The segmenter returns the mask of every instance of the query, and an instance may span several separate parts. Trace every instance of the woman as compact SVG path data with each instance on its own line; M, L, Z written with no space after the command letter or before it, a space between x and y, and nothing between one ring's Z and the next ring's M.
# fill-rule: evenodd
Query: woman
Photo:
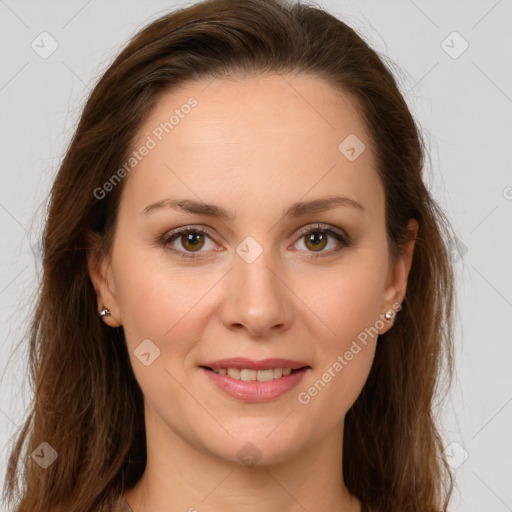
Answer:
M453 484L433 412L434 395L443 369L451 377L453 278L445 243L451 227L422 182L423 150L418 129L390 72L372 49L348 26L317 7L274 0L210 0L161 17L137 34L115 60L92 91L52 189L44 240L44 276L30 337L31 365L35 386L35 403L10 457L5 494L17 512L118 510L283 511L446 511ZM24 441L29 447L20 472L24 490L16 492L18 466Z

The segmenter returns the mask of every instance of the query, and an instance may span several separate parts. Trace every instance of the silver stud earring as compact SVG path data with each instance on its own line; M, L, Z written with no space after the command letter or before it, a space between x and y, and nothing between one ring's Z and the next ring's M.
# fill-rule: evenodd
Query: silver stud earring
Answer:
M110 310L107 308L103 308L105 309L102 309L100 313L99 313L101 317L110 316Z
M396 312L394 310L392 309L388 309L385 314L385 318L388 322L389 321L396 316L396 313L398 313L402 308L401 303L400 305Z

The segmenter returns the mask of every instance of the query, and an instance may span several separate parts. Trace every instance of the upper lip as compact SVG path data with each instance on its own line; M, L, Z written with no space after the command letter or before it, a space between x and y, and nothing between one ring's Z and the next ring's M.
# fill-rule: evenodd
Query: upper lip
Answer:
M228 358L205 363L200 366L202 366L214 369L223 368L233 368L263 370L277 368L284 368L299 369L303 367L309 367L306 363L294 360L279 358L269 358L260 360L256 360L240 357Z

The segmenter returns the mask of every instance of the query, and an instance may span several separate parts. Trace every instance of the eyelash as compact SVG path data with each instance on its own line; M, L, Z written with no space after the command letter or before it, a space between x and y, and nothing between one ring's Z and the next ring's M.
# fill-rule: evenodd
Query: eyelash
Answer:
M341 245L337 248L326 252L316 253L312 252L310 258L315 259L321 257L327 257L339 252L344 247L346 248L351 246L352 241L349 235L339 233L327 227L322 227L319 223L317 225L300 229L296 234L299 240L312 233L319 233L333 236ZM200 227L186 226L165 234L159 241L160 245L168 249L168 250L184 259L194 259L202 257L200 252L195 253L178 250L169 245L181 235L190 233L197 234L203 234L212 240L212 237L209 231Z

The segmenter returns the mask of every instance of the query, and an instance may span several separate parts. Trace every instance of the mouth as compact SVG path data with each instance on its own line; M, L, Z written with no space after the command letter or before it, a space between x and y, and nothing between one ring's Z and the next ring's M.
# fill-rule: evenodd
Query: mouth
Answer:
M208 380L223 392L231 397L241 401L253 403L268 402L284 395L298 385L306 373L311 370L310 366L300 362L283 359L269 359L262 361L239 359L222 360L204 364L199 367Z

